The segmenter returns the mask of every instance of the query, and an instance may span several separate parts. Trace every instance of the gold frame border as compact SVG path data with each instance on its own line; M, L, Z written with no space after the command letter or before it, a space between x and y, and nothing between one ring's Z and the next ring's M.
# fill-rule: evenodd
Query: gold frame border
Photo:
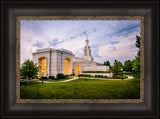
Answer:
M16 103L144 103L144 16L17 16L16 19ZM141 29L140 33L141 39L141 44L140 48L141 50L140 55L141 53L140 62L141 66L140 71L140 99L20 99L20 80L19 82L20 76L20 21L22 20L140 20L141 22L140 30Z

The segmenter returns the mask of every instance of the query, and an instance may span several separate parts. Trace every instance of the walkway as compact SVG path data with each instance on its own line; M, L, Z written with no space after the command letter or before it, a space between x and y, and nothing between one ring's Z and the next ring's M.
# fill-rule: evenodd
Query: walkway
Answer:
M74 78L61 81L54 81L56 82L49 81L42 81L45 83L56 83L67 82L77 79L78 79L78 77L74 77ZM38 82L43 82L41 81L40 81Z
M79 77L74 77L74 78L66 80L54 82L46 81L44 81L44 83L56 83L67 82L77 79L79 79ZM82 78L93 79L106 80L121 80L123 79L112 79L100 78L96 78L84 77L80 77ZM135 78L132 76L126 76L129 78L123 80L133 79ZM42 82L43 81L40 81L38 82Z
M66 82L71 81L77 79L78 79L78 77L74 77L74 78L62 81L60 82Z
M134 77L132 76L127 76L128 78L126 79L134 79Z

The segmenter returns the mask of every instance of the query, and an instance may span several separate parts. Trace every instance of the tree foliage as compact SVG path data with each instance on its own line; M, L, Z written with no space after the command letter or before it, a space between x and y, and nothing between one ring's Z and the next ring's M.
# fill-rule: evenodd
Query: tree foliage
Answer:
M139 48L137 55L138 56L140 56L140 36L137 36L136 34L136 47Z
M123 67L124 71L128 71L131 72L133 68L132 63L132 61L130 60L126 60L124 63L124 69Z
M135 58L132 62L133 67L135 72L140 72L140 57L138 56L136 57Z
M111 66L109 60L105 61L104 64L105 66L109 66L110 70L111 68Z
M140 40L141 40L140 36L136 36L136 47L139 48L137 55L133 61L132 60L132 65L134 69L135 72L140 72Z
M30 79L30 78L36 75L37 75L38 71L38 66L37 68L36 64L33 63L33 61L27 60L22 64L22 66L20 70L21 76L29 77L28 78L29 81Z
M119 75L118 74L121 70L123 68L123 64L119 61L115 60L114 62L113 71L115 74L115 75Z
M104 62L104 65L109 66L110 66L110 62L108 60Z
M139 48L140 48L140 36L136 35L136 47Z

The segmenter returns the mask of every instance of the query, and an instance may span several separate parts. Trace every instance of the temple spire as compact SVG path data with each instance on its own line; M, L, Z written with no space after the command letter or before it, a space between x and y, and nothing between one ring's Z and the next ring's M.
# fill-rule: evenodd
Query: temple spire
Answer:
M88 35L86 35L85 46L83 50L83 58L89 61L93 61L93 59L91 55L91 50L89 44Z
M86 35L86 40L88 40L88 35Z
M88 42L88 35L86 35L86 39L85 41L86 43L85 42L86 47L89 47Z

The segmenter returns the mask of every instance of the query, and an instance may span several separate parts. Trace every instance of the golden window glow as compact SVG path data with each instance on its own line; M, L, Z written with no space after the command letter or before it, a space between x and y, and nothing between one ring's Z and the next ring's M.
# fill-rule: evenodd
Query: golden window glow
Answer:
M39 59L40 72L40 73L44 75L45 73L46 75L46 58L43 58Z
M69 74L71 69L71 60L68 58L66 58L65 61L65 74Z
M76 66L76 73L78 73L79 75L80 71L80 66Z

